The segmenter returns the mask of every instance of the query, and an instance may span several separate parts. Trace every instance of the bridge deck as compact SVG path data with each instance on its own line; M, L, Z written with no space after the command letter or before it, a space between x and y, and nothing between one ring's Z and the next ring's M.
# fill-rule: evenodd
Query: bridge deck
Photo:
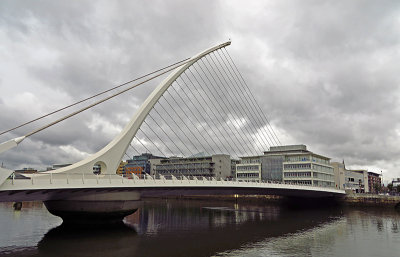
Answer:
M70 174L54 174L52 175L34 176L28 179L7 179L0 187L0 202L15 201L40 201L62 199L72 195L89 194L93 192L122 191L139 191L145 194L179 195L188 194L194 195L215 194L231 195L234 194L263 194L287 196L309 197L313 198L317 197L344 196L346 192L334 188L287 184L272 182L221 181L195 178L167 179L164 178L158 179L151 178L147 179L130 179L117 175L102 175L98 176L94 175Z

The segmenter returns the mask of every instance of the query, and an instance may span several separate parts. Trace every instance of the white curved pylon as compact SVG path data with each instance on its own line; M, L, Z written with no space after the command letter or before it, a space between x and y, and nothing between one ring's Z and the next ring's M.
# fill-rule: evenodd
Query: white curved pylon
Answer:
M131 120L125 127L120 134L113 139L109 144L99 151L89 157L70 166L47 172L45 173L60 173L64 172L69 173L93 173L93 166L97 164L101 165L101 174L115 174L118 167L130 143L135 136L141 125L151 110L163 94L176 79L187 69L193 64L203 57L214 51L227 46L232 43L229 41L210 48L192 57L188 62L172 71L169 76L162 81L157 87L147 98L135 114Z

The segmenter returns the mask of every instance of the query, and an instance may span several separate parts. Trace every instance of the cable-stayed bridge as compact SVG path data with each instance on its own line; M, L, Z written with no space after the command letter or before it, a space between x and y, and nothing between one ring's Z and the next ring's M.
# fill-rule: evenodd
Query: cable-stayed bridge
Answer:
M141 194L272 194L293 197L300 197L316 198L342 196L344 192L333 188L286 184L271 181L259 182L252 182L225 180L217 180L211 177L179 175L179 167L173 167L174 173L169 176L146 176L143 180L136 177L128 178L115 174L124 155L130 156L134 153L146 152L161 156L194 156L203 151L206 155L219 154L228 154L234 158L242 156L258 155L271 146L281 145L280 141L226 48L232 42L227 42L210 48L194 56L149 74L142 78L133 80L95 95L99 96L117 89L121 90L35 130L6 142L0 145L0 154L15 147L26 139L54 125L119 95L129 91L169 72L169 74L146 99L127 125L112 141L101 150L85 159L66 167L51 171L31 175L24 179L16 179L13 171L0 168L0 201L24 201L43 200L50 212L65 218L83 214L100 216L105 213L117 216L123 216L134 211ZM6 131L0 134L8 132L47 116L75 105L76 103ZM91 97L78 102L85 102ZM93 174L94 166L97 172Z

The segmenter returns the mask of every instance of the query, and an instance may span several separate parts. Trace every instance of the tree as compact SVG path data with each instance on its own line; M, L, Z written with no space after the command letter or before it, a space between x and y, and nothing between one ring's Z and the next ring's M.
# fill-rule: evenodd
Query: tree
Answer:
M373 187L375 191L375 193L379 193L380 192L382 187L380 183L374 183Z
M393 191L393 183L392 185L391 183L387 185L387 187L389 190L389 192Z
M400 185L397 185L396 190L397 188L397 192L400 192Z

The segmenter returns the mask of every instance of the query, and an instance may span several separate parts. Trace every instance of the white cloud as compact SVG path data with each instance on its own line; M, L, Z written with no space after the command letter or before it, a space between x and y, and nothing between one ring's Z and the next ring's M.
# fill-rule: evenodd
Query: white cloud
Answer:
M60 146L60 149L65 152L68 156L71 156L71 159L74 160L78 160L83 159L89 156L90 154L86 152L81 151L72 146L68 145L66 146Z
M97 133L100 135L106 135L108 139L118 134L122 129L122 127L112 123L103 117L102 117L98 114L94 114L92 120L89 122L88 127L91 131L93 133Z

